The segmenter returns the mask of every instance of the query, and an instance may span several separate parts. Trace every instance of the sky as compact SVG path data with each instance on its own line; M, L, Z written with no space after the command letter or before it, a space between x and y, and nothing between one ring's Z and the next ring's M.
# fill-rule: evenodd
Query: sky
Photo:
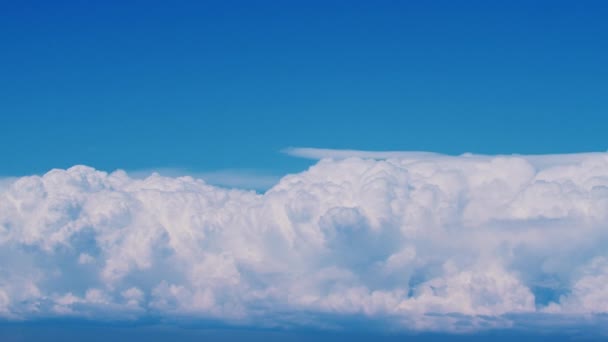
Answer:
M472 153L558 153L607 150L603 129L606 125L608 76L607 7L603 1L512 1L506 2L454 1L312 1L277 4L273 1L180 1L170 4L158 1L23 1L2 3L0 71L0 153L1 173L12 177L83 164L106 170L171 168L199 172L240 169L280 175L301 170L310 164L280 155L287 146L369 150L419 150L451 154Z
M554 334L553 338L603 338L608 304L608 233L608 158L605 128L608 124L608 4L602 1L174 1L25 1L0 2L0 338L12 341L68 338L179 336L184 339L251 339L338 340L354 333L363 340L415 338L422 341L471 338L505 340Z

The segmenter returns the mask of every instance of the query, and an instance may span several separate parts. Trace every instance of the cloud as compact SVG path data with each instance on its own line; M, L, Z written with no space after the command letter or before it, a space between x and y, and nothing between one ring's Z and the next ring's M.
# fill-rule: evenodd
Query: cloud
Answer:
M200 178L209 184L227 187L246 189L265 190L269 189L279 181L281 177L276 175L260 173L259 171L251 170L220 170L195 174L195 177Z
M283 150L282 152L288 155L301 158L317 160L329 158L334 159L344 159L354 157L372 159L387 159L391 158L410 159L414 159L418 160L436 157L446 157L439 154L430 152L410 151L370 151L352 150L330 149L299 147L291 147Z
M242 169L228 169L208 171L190 171L185 169L173 168L156 168L144 170L133 170L129 171L129 176L133 178L137 178L141 179L146 178L155 173L168 177L180 177L189 176L201 179L211 185L226 187L264 191L270 188L280 180L280 176L260 170ZM2 183L0 183L1 190Z
M519 157L524 158L535 167L544 169L553 166L576 165L589 158L595 156L602 155L604 152L595 152L563 154L527 155L481 155L466 153L459 156L449 156L431 152L413 151L377 151L355 150L332 149L301 147L290 147L280 151L283 153L293 157L315 160L327 159L340 160L351 158L373 159L377 160L396 159L403 161L431 161L446 160L454 158L471 160L476 159L484 159L500 157Z
M17 178L15 177L6 177L4 178L0 178L0 192L2 192L6 190Z
M538 156L444 156L437 154L362 155L338 158L322 160L305 172L285 176L265 193L216 187L193 177L132 177L121 170L109 173L82 166L14 180L0 192L0 316L9 319L32 319L54 317L82 317L94 319L134 319L151 316L157 317L219 320L227 324L273 326L299 325L322 326L331 325L327 317L358 317L407 330L437 330L460 331L528 325L536 321L546 323L548 316L563 325L564 318L608 314L608 181L608 153Z

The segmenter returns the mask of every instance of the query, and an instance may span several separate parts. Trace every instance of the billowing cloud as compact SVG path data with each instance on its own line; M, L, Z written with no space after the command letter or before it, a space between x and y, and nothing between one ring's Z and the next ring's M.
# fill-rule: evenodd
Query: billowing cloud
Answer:
M186 169L174 168L155 168L146 170L128 170L129 177L141 179L146 178L154 173L164 176L176 178L178 177L189 176L204 180L207 184L230 188L238 188L244 190L251 190L264 191L275 185L282 177L264 170L246 169L228 169L209 171L198 171L194 172ZM0 180L0 189L3 186Z
M10 319L34 319L44 317L70 317L132 319L150 316L207 319L241 325L329 325L325 317L357 317L410 330L465 330L518 325L516 316L541 321L608 313L608 153L540 156L451 156L406 153L379 157L368 155L322 160L305 172L286 176L264 193L215 187L190 177L164 177L154 174L146 178L132 178L122 170L108 173L83 166L51 171L42 176L23 177L7 183L0 194L0 316Z

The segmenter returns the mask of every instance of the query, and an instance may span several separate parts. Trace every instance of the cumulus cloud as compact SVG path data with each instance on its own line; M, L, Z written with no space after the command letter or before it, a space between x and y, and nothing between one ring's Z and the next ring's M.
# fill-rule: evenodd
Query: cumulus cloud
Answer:
M305 172L286 176L264 193L215 187L193 177L163 177L157 174L135 179L123 171L108 173L83 166L51 171L42 176L22 177L8 183L0 192L0 316L9 319L34 319L42 317L72 317L134 319L148 316L201 318L243 325L325 324L323 317L358 316L412 330L464 330L517 325L516 317L558 317L608 313L608 153L538 156L450 156L401 152L378 155L345 154L322 160Z
M222 187L235 188L246 190L251 190L264 191L270 188L280 180L281 176L269 172L264 170L246 169L226 169L210 171L193 171L185 169L175 168L153 168L155 169L131 170L128 171L130 177L141 179L146 178L155 173L164 176L174 178L188 176L195 178L204 180L208 184ZM2 184L0 179L0 191L2 188Z

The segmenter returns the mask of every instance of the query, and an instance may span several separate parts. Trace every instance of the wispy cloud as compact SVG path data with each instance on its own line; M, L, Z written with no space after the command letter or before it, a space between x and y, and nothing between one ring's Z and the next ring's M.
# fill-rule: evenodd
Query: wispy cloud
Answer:
M231 169L233 170L222 170L198 173L193 176L203 179L210 184L227 187L245 189L266 190L277 184L281 177L281 176L265 173L255 170Z
M6 177L4 178L0 178L0 192L2 192L6 189L19 178L15 177Z
M523 155L519 154L501 155L488 155L468 153L464 153L460 155L447 155L433 152L415 151L378 151L316 148L304 147L287 147L280 152L293 157L315 160L328 159L338 160L350 158L373 159L377 160L392 159L397 159L403 161L445 161L450 159L459 160L487 160L488 158L505 157L521 157L536 167L543 168L560 165L573 164L578 164L589 158L600 155L604 155L605 151L599 152L576 153L560 154L545 154Z
M410 151L370 151L354 150L332 149L301 147L290 147L281 151L288 155L296 157L317 160L328 158L335 159L343 159L353 157L372 159L407 158L420 159L440 156L440 154L430 152Z

